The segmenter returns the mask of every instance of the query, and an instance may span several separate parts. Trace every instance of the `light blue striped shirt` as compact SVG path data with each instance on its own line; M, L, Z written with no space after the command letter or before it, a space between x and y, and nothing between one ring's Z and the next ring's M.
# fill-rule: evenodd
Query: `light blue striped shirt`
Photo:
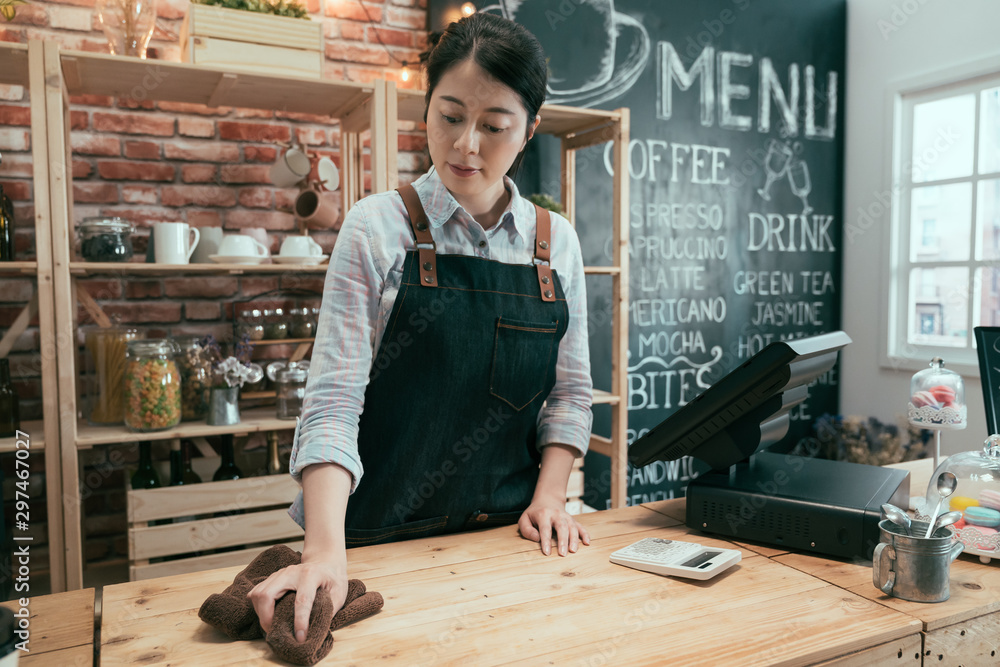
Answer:
M311 464L331 462L344 466L353 476L352 493L363 476L363 464L358 455L358 426L370 370L400 286L405 253L416 248L401 195L392 191L369 196L356 204L346 216L330 260L307 385L290 461L290 473L300 481L302 470ZM551 263L564 289L570 314L568 329L559 347L555 385L538 417L538 447L560 442L586 453L592 425L592 382L590 374L586 290L581 251L576 232L564 217L552 213ZM532 265L536 215L532 204L520 196L512 180L504 178L512 197L498 224L486 231L458 203L433 169L413 183L428 218L438 253L481 257L511 264ZM290 512L301 523L301 494ZM401 402L415 393L400 388Z

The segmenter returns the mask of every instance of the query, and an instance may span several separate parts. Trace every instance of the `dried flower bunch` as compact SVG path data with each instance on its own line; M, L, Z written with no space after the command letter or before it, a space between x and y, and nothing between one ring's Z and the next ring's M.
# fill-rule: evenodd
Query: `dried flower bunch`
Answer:
M248 335L245 334L236 342L233 355L227 357L223 355L221 347L214 337L209 335L200 340L199 344L212 364L213 387L242 387L246 382L253 383L260 380L260 366L250 364L253 347Z
M307 9L295 2L287 2L283 0L277 0L273 3L266 0L192 0L198 4L217 6L225 8L260 13L265 13L294 18L309 19Z
M16 6L18 5L27 4L27 0L0 0L0 14L5 20L9 21L14 19L16 14Z
M825 414L814 422L815 437L814 443L820 457L878 466L921 458L927 455L927 446L933 436L930 431L914 427L904 420L905 428L890 424L886 424L873 417L849 416L834 416Z

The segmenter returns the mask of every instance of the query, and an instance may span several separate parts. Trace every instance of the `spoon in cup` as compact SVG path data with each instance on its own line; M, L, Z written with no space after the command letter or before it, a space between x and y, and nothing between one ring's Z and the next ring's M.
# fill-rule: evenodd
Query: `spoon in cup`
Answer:
M932 525L933 525L933 529L930 535L934 535L938 529L949 526L953 524L962 518L962 511L954 510L939 515Z
M911 536L911 520L909 516L906 512L894 505L886 503L881 505L882 511L891 522L903 528L905 536Z
M933 512L929 518L927 530L924 537L929 538L934 530L935 524L942 502L954 492L957 486L957 479L955 475L949 471L944 471L937 477L936 487L940 498Z

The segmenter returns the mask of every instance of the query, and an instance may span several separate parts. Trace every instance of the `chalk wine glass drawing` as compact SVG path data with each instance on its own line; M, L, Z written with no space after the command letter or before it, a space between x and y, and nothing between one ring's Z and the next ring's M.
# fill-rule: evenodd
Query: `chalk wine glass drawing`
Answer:
M613 0L500 0L497 4L488 5L479 11L498 13L523 25L535 35L543 47L549 62L549 74L546 103L555 104L573 104L577 106L592 107L624 94L635 84L645 67L650 51L650 40L646 27L629 15L615 11Z
M807 215L814 210L809 204L807 198L811 191L811 182L808 165L805 161L796 157L797 153L801 151L801 145L797 141L795 149L787 142L771 138L768 142L768 148L764 160L766 179L764 186L756 191L766 201L771 201L770 191L772 184L784 177L788 180L791 192L801 200L803 204L802 215Z

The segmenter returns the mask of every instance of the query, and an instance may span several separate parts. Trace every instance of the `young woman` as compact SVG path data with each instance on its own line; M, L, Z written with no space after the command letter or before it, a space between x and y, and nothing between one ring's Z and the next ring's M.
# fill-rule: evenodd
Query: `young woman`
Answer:
M548 556L554 532L557 552L563 556L590 542L588 532L565 511L566 484L575 458L585 453L590 438L592 390L589 361L584 274L578 238L566 220L527 203L509 177L537 126L546 88L546 63L539 42L520 25L490 14L477 14L450 25L427 58L426 126L432 169L410 186L365 198L347 214L330 263L308 386L291 460L292 474L301 480L303 491L289 512L307 530L301 565L277 572L249 593L264 629L270 626L275 601L289 590L297 590L295 630L303 639L316 590L327 589L339 609L347 591L346 548L513 523Z

